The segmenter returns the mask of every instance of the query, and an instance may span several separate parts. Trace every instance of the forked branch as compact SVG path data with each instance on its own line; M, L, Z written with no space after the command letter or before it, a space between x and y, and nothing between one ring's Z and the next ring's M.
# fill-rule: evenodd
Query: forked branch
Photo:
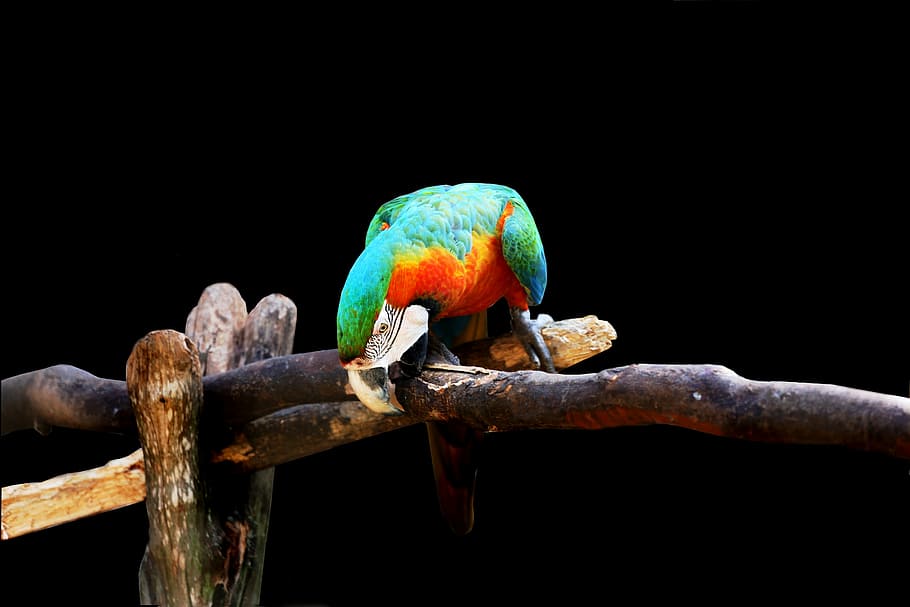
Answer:
M490 345L480 353L456 351L467 366L428 366L418 378L402 380L396 385L396 396L410 413L392 418L372 413L354 400L335 350L281 356L203 378L204 401L208 412L222 427L206 430L224 438L207 455L210 461L239 472L260 470L371 436L424 421L458 419L492 432L525 429L599 429L633 425L668 424L715 435L764 442L841 446L910 459L910 398L827 384L749 380L722 366L641 364L576 375L543 373L538 371L501 371L482 366L496 360ZM53 367L3 381L3 429L8 432L7 405L13 402L11 422L16 430L39 425L69 425L100 430L130 430L133 417L114 384L71 367ZM7 526L7 487L4 491L4 527L8 537L19 535ZM591 331L602 338L605 327L589 316ZM608 338L593 354L609 348ZM574 346L584 349L589 336ZM115 413L115 419L105 420L104 413Z

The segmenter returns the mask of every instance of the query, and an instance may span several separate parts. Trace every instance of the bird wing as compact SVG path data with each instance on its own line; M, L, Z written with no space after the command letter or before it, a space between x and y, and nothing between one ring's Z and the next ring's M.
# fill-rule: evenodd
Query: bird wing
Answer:
M543 245L538 229L529 209L521 198L516 193L506 204L501 236L503 256L525 290L527 295L529 305L539 304L542 300L547 282L547 265Z

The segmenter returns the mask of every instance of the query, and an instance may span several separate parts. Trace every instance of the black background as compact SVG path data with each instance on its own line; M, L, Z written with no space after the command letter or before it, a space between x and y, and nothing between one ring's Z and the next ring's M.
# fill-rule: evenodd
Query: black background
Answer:
M428 185L478 180L514 186L536 217L548 257L550 280L540 311L562 319L591 313L614 324L619 336L613 348L570 371L581 373L638 362L722 364L751 379L829 383L904 396L908 393L906 286L905 168L880 143L892 138L890 79L844 50L820 58L811 47L774 55L762 51L781 42L781 29L727 22L725 35L687 23L664 50L644 60L645 41L588 36L580 57L555 56L547 49L521 54L514 39L493 62L451 63L404 76L401 57L380 60L366 52L329 70L320 44L298 49L292 34L232 36L239 51L201 44L190 53L166 53L170 38L151 36L128 58L88 37L48 50L34 41L27 54L41 56L16 89L2 237L4 352L2 378L64 362L113 380L122 379L132 345L150 330L182 329L203 288L223 280L238 288L250 309L268 293L283 293L299 306L294 352L334 348L336 299L375 208L392 197ZM490 435L479 477L476 528L467 538L452 537L437 514L424 428L416 425L278 467L262 592L263 605L295 604L604 602L629 591L638 599L812 599L855 591L870 600L906 583L910 478L907 461L830 446L780 445L731 440L673 427L620 428L601 431L532 431ZM148 532L143 504L2 542L4 587L26 591L34 605L79 601L129 606L138 603L136 576ZM57 429L48 437L25 431L0 440L3 486L102 465L138 448L134 439ZM503 308L493 307L494 322L505 323ZM864 90L854 104L841 93Z

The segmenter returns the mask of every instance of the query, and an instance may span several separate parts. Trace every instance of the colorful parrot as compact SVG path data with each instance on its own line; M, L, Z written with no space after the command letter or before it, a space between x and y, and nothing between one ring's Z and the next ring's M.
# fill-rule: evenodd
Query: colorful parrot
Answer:
M504 297L508 305L513 333L522 342L531 360L541 369L555 373L551 357L528 307L541 302L548 279L544 248L533 216L519 193L507 186L482 183L430 186L396 198L380 206L369 225L364 248L350 270L341 293L337 314L337 342L340 361L360 402L373 411L389 415L405 412L395 397L390 373L419 374L430 347L437 347L453 361L458 361L447 349L468 338L484 336L487 309ZM474 519L474 497L478 449L483 432L460 423L426 422L441 513L455 533L462 535L471 531Z

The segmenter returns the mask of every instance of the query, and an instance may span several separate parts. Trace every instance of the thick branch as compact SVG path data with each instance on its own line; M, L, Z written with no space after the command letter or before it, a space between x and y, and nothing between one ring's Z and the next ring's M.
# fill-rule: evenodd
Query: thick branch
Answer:
M219 563L214 561L205 579L215 587L196 590L214 598L218 605L259 605L259 599L274 480L274 467L268 467L243 475L207 474L202 507L206 522L196 546L205 555L215 552L220 555ZM263 298L249 314L240 293L230 284L218 283L206 288L187 320L186 335L199 348L204 374L213 375L252 361L290 354L296 326L297 308L291 300L277 293ZM185 571L190 584L199 585L201 576L189 577L194 572L185 565L199 558L198 554L171 551L165 564L153 553L151 541L140 569L140 594L143 604L170 604L170 597L184 593L184 586L170 587L176 579L160 573L163 568ZM207 442L218 441L213 435L224 430L216 411L213 420L212 413L203 413L200 424L208 433ZM150 537L167 534L152 528L160 520L150 515ZM193 549L194 543L186 542L178 548Z
M219 338L196 339L212 369L218 368L213 361L270 359L241 369L203 378L206 414L216 426L226 417L240 428L239 432L223 437L212 457L213 462L234 462L233 466L247 472L300 457L299 424L319 426L319 430L306 432L323 437L309 447L311 453L415 423L410 417L377 417L356 402L298 405L307 399L344 400L351 398L335 349L284 357L292 345L297 311L291 301L276 295L263 299L243 326L243 338L227 334L240 324L230 318L235 313L245 313L245 305L234 288L208 287L187 320L187 332L214 330ZM8 431L7 420L15 417L19 429L30 427L34 418L51 425L97 424L86 429L115 429L106 427L103 412L122 411L116 429L130 429L134 422L125 391L125 383L99 379L73 367L59 366L4 380L4 426ZM543 330L559 370L609 348L616 333L608 323L590 316L553 323ZM487 342L488 348L471 347L470 351L457 350L464 361L475 364L530 364L522 346L509 335ZM13 525L20 511L27 517L28 502L4 502L4 521L11 520L8 538L38 529ZM111 509L133 503L145 490L141 471L131 487L108 499ZM94 494L95 488L104 493L104 484L85 484L74 500L88 505L103 498ZM29 496L54 495L59 479L51 479L42 483L28 483ZM72 474L94 479L103 474L121 474L113 462L105 467ZM71 517L50 524L58 524L94 513L74 506ZM208 321L200 310L233 312ZM243 426L244 421L265 412L275 412ZM65 404L68 399L78 414L72 417ZM102 387L107 393L100 402L95 399L101 391L94 386ZM214 298L224 300L220 305L211 305ZM14 400L18 401L15 409L6 405Z
M910 399L828 384L751 381L720 365L631 365L584 375L556 375L535 371L503 372L471 367L456 371L427 369L420 378L397 385L395 394L411 414L390 418L371 413L356 403L329 403L297 406L248 423L232 444L213 455L217 461L228 461L242 469L276 464L421 421L462 420L490 432L532 429L593 429L654 424L674 425L714 435L757 441L801 444L836 445L910 459Z
M374 414L355 401L296 405L250 422L210 455L212 461L241 472L265 468L427 420L463 419L490 431L542 428L557 429L599 429L632 425L669 424L711 434L757 441L803 444L836 445L910 459L910 399L827 384L750 381L719 365L631 365L585 375L555 375L532 371L511 373L472 368L441 371L428 368L422 377L396 387L399 399L413 414L391 417ZM4 522L9 511L4 500Z
M399 383L396 390L399 399L412 414L389 418L371 412L351 399L334 350L274 358L211 377L213 398L218 398L224 412L234 411L235 428L209 455L212 461L239 472L263 469L367 437L428 420L462 419L489 431L541 428L562 429L596 429L631 425L668 424L717 435L758 441L842 446L910 459L910 399L827 384L751 381L723 367L711 365L634 365L583 375L555 375L532 371L506 372L472 368L426 369L420 378ZM241 411L247 406L273 412L242 424ZM312 395L331 397L322 402L303 403ZM315 377L316 390L308 390L307 379ZM459 350L463 362L472 362Z
M106 431L135 431L135 422L124 381L98 378L90 373L69 365L57 365L2 380L2 407L0 411L3 434L33 428L44 434L54 427L63 427L81 430Z
M70 365L56 365L2 380L2 434L33 428L45 433L53 427L109 432L135 432L135 421L124 381L103 379ZM203 378L204 396L208 412L217 413L227 425L240 424L283 408L303 402L339 401L351 398L352 392L346 392L346 375L339 365L337 351L333 349L276 357Z
M430 419L459 419L493 432L530 428L591 429L650 424L675 425L714 435L765 442L840 445L859 450L879 452L910 459L910 399L828 384L747 380L724 366L639 364L582 375L557 375L526 371L511 374L493 371L458 375L430 371L398 390L399 401L415 416Z
M183 334L170 330L151 332L136 344L127 362L127 385L137 422L145 464L147 493L146 508L149 518L149 540L144 568L154 587L149 590L168 605L210 605L215 581L212 576L219 562L220 538L211 537L201 473L198 433L202 404L201 366L195 344Z
M352 400L353 394L347 386L347 375L339 365L337 350L331 349L269 358L203 378L204 397L208 414L219 416L227 425L238 425L296 404ZM2 380L2 433L38 427L46 428L55 426L88 430L121 432L135 430L135 424L127 395L125 382L98 378L73 366L57 365ZM612 325L593 316L554 322L543 330L547 344L551 347L557 369L565 369L610 347L616 335ZM530 364L523 349L510 334L492 340L483 340L481 346L466 344L456 351L464 363L492 368L528 368ZM198 305L188 319L188 327L200 322ZM206 357L221 362L228 354L206 352ZM234 342L221 331L221 339Z

